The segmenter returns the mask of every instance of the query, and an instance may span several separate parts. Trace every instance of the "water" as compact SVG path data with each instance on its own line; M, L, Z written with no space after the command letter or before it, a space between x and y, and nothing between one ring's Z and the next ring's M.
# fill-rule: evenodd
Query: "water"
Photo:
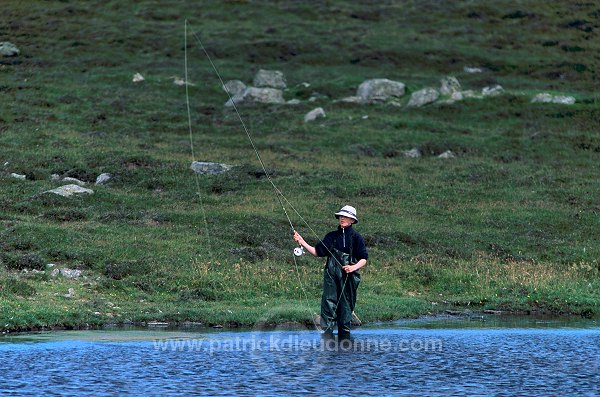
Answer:
M319 394L324 395L400 395L443 396L463 395L526 396L561 395L600 396L600 323L595 320L512 318L491 316L483 320L427 319L366 326L354 331L354 340L341 343L322 339L316 331L301 330L267 331L262 330L216 331L208 329L72 331L19 335L0 338L1 373L0 392L2 396L140 395L157 396L220 395L226 396Z

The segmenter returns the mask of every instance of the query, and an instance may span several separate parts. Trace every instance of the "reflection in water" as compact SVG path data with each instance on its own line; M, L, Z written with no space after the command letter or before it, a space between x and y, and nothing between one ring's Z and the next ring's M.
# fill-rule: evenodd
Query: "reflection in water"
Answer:
M60 332L4 338L0 344L3 367L0 389L1 395L125 395L272 395L308 393L312 394L417 395L441 396L454 395L598 395L600 391L597 378L600 368L600 327L593 321L575 324L553 319L523 319L506 321L500 318L485 318L486 321L444 320L417 320L367 326L355 331L353 340L341 342L323 339L314 330L214 332L207 330L119 331Z

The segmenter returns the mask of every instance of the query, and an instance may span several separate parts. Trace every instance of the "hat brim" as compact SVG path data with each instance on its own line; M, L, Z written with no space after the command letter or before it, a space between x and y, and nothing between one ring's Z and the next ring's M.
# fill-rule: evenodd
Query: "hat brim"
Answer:
M358 219L357 218L353 216L348 213L344 212L344 213L337 212L336 214L335 212L335 217L338 218L341 216L343 216L347 218L355 220L354 221L354 223L358 223Z

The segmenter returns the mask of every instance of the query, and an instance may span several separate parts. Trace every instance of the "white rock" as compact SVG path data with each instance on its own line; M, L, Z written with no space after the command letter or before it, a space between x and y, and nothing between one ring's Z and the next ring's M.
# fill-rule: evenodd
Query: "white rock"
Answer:
M195 173L203 175L212 175L224 173L230 170L232 167L231 165L209 162L202 162L194 161L190 167Z
M112 179L112 175L109 173L102 173L96 178L95 185L101 185L105 184L111 180Z
M45 193L51 193L59 195L65 197L69 197L75 194L94 194L93 190L85 188L75 184L68 184L70 185L65 185L55 189L45 191Z
M404 156L410 158L420 158L422 155L419 149L417 148L413 148L413 149L406 151L403 152Z
M16 56L20 54L20 50L13 43L9 42L0 42L0 56L9 57Z
M463 69L464 72L473 74L474 73L482 73L483 70L481 68L475 67L471 67L465 66Z
M135 73L132 80L135 83L141 82L145 80L143 76L139 73Z
M407 105L409 107L419 107L435 102L439 97L439 91L433 88L425 88L412 93L411 97Z
M293 105L297 105L301 103L302 102L298 99L291 99L286 102L286 104Z
M196 85L188 81L187 83L183 78L175 76L170 77L173 79L173 83L178 86L183 86L187 84L189 86L193 86Z
M448 76L440 80L440 94L443 95L451 95L457 92L461 92L461 86L457 79L452 76Z
M499 85L494 85L496 86L492 86L484 87L481 92L484 97L489 96L496 96L501 95L504 91L503 87Z
M351 103L358 104L364 103L361 97L357 96L351 96L349 97L342 98L340 99L333 102Z
M11 173L10 176L16 179L22 180L26 180L26 175L19 174L15 173Z
M230 80L225 83L223 87L225 91L229 93L232 97L239 94L243 93L244 91L247 87L242 81L238 80Z
M389 99L401 97L405 94L405 84L395 81L383 78L379 78L377 79L371 79L365 81L359 85L356 96L360 98L362 102L367 103L385 101Z
M76 184L82 186L86 185L86 182L84 182L75 178L71 177L64 177L62 180L62 181L75 183Z
M284 75L281 71L273 70L275 71L260 69L256 74L253 80L253 86L258 87L267 87L281 89L285 89L287 86L286 81Z
M566 96L554 96L548 93L540 93L535 96L531 101L533 103L553 103L571 105L575 103L576 101L574 97Z
M249 103L256 103L279 104L285 104L282 91L274 88L267 88L247 87L244 92L233 97L225 103L225 107L232 107L234 103L235 105Z
M456 157L456 156L451 150L447 150L438 156L438 158L445 159L451 159Z
M319 107L312 110L305 115L304 120L305 123L308 122L316 120L316 119L326 117L326 115L323 109L324 108Z

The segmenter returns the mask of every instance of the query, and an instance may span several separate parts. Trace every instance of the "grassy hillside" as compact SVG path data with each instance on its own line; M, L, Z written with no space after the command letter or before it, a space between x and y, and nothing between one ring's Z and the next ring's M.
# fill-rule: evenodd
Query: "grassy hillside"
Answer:
M391 319L454 308L548 311L592 316L599 311L600 203L600 106L598 94L600 7L592 2L501 1L497 2L381 1L377 2L217 1L6 1L1 2L0 41L11 41L21 50L18 56L0 58L0 327L6 329L149 321L196 321L212 324L251 324L257 321L309 320L319 306L322 261L306 256L295 259L289 223L235 113L223 106L228 98L199 43L203 44L224 80L239 79L250 85L258 69L282 70L287 79L286 100L300 99L300 105L240 105L240 114L276 186L290 202L285 204L294 227L313 243L336 225L332 214L344 204L356 205L361 221L357 228L366 237L371 256L360 288L357 312L363 320ZM381 104L359 105L335 101L353 94L364 79L385 78L405 82L408 95L424 87L437 87L444 76L455 76L466 91L500 84L505 90L501 96L414 108ZM66 183L51 181L52 174L84 180L95 194L65 198L43 192ZM192 160L219 162L236 165L228 174L195 177L189 167ZM534 95L543 92L576 97L576 105L530 103ZM184 76L184 52L188 54L191 133L188 122L185 87L173 83ZM78 279L52 276L48 265L84 271ZM319 105L328 116L306 124L303 116ZM107 172L115 176L106 186L94 186L97 175ZM406 158L402 152L418 147L424 155L419 159ZM436 157L448 149L458 156L452 160ZM135 72L146 77L142 83L131 82ZM466 73L464 67L481 67L482 73ZM186 52L184 48L185 19L189 21ZM11 173L26 175L26 181L11 177Z

